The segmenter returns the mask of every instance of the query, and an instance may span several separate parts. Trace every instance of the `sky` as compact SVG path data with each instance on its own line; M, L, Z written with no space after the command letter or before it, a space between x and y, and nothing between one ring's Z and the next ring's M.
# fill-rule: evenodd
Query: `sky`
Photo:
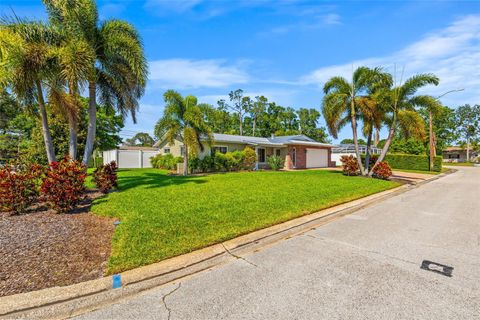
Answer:
M396 74L397 82L418 73L433 73L440 77L440 86L425 87L420 93L438 96L447 91L458 89L465 90L446 95L440 100L446 105L454 108L464 104L480 104L480 1L318 1L296 0L134 0L112 1L97 1L101 20L116 18L125 20L133 24L141 34L149 67L149 79L144 96L141 100L136 125L128 118L121 137L128 138L139 132L153 133L155 122L161 117L164 104L162 95L168 88L197 96L200 102L215 104L220 99L227 99L229 91L241 88L251 97L262 95L285 107L320 109L323 95L322 88L326 80L333 76L350 76L352 69L359 66L382 67ZM0 0L0 16L14 14L31 19L47 19L41 0ZM340 132L338 141L352 136L348 127ZM322 118L319 125L325 125Z

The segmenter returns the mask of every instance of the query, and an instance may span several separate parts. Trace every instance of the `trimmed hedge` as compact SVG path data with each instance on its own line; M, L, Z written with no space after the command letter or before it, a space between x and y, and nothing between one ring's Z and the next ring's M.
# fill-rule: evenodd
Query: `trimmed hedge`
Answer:
M397 154L387 154L384 160L386 162L391 166L389 167L396 169L416 170L429 171L429 157L426 155ZM441 172L442 168L442 156L436 156L434 160L434 166L433 171ZM362 161L365 161L365 156L362 154ZM376 155L372 156L376 158Z

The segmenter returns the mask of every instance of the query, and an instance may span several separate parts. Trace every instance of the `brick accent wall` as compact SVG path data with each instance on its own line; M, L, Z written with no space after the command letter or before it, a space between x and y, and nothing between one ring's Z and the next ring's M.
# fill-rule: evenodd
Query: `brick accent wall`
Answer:
M284 164L285 169L306 169L306 149L327 149L328 153L328 160L327 162L329 166L334 166L334 162L331 161L331 148L327 147L323 147L299 145L289 145L288 148L288 153L285 159L285 166ZM294 168L293 164L292 157L293 159L294 148L296 153L296 164Z

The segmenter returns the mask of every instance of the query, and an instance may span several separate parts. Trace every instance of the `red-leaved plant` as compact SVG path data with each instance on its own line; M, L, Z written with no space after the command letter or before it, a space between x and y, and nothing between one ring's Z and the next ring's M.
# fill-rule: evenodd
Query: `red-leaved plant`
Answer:
M72 161L67 157L58 162L52 162L47 171L41 187L41 193L44 201L59 213L71 211L84 197L86 188L85 187L84 182L87 175L85 165L77 161Z
M341 163L342 161L343 170L343 174L348 176L357 175L359 170L358 164L356 159L357 158L352 155L347 156L345 155L340 158Z
M93 177L96 186L101 192L106 193L113 188L118 186L117 179L117 175L116 171L118 168L116 162L112 161L111 163L99 166L94 172Z
M0 169L0 211L11 211L16 214L25 212L27 208L38 200L39 196L39 191L40 179L45 170L41 165L34 164L25 168L15 167L7 165Z
M377 166L374 168L373 172L373 176L380 179L387 179L392 175L392 171L388 163L386 162L379 162Z

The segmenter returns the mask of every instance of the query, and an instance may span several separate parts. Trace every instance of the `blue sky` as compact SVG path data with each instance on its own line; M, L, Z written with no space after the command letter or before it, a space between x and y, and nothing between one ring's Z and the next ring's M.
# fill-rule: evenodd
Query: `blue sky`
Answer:
M184 94L194 94L203 102L215 104L218 99L225 98L230 90L241 88L250 96L263 95L283 106L320 108L322 96L321 88L326 79L334 75L348 76L354 65L381 66L390 70L396 65L399 79L402 69L405 77L422 72L436 73L441 79L440 86L425 88L424 93L439 95L448 90L464 88L463 92L454 93L444 97L441 102L452 107L467 103L480 104L480 1L364 1L240 0L236 1L168 0L125 0L121 1L97 1L101 19L116 18L127 20L136 26L143 38L150 69L150 78L145 95L142 99L137 125L128 120L122 136L129 137L141 131L152 133L155 122L161 116L163 108L162 94L167 89L175 89ZM0 15L9 15L13 9L18 16L41 19L46 17L41 1L0 0ZM352 132L346 128L340 134L339 139L350 137Z

